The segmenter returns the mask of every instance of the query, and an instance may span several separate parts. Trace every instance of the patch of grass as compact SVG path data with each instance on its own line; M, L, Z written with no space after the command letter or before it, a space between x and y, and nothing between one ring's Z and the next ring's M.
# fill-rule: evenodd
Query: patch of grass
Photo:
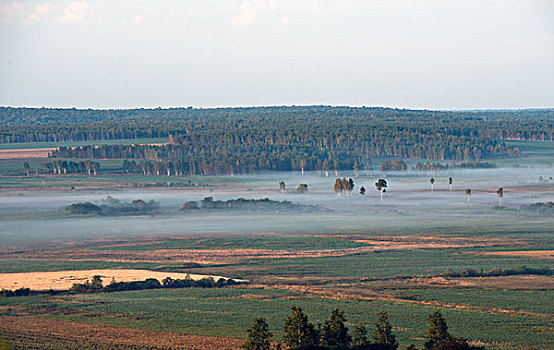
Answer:
M77 261L55 260L0 260L0 273L36 272L56 271L75 270L102 269L126 268L145 269L154 269L161 264L155 263L139 263L121 262L99 261ZM179 266L179 264L175 264L175 268Z
M433 250L395 251L386 251L345 256L304 258L274 259L254 259L247 263L233 264L219 267L215 266L209 267L211 273L238 275L244 278L257 280L264 279L269 276L304 277L330 277L347 279L376 278L403 276L436 276L442 274L447 268L456 271L467 268L482 269L489 270L495 268L503 269L524 266L539 268L550 264L548 260L533 259L522 257L516 257L478 256L463 254L464 250L458 249ZM201 269L191 269L196 273L206 273Z
M399 293L413 295L417 300L434 301L444 303L450 303L460 305L466 305L493 308L498 308L507 310L522 311L554 315L554 305L551 300L554 300L554 290L503 290L468 288L447 288L443 289L426 289L404 290Z
M427 316L436 308L405 303L382 302L340 301L300 295L295 292L276 290L225 288L221 289L200 289L154 290L104 293L57 297L55 302L74 311L74 314L50 316L76 321L190 334L218 336L244 337L254 317L261 315L266 317L272 331L280 340L284 320L290 313L290 307L296 305L302 306L312 322L319 323L327 319L334 308L338 307L344 310L350 326L361 321L372 331L379 312L387 311L399 340L404 345L415 343L421 347L427 326ZM554 345L554 340L549 336L553 322L544 318L482 312L478 311L441 308L453 334L475 341L502 343L504 349L532 345L537 348L547 349Z
M253 237L216 238L204 239L177 239L167 240L160 243L143 245L135 245L120 247L115 247L97 248L100 250L115 250L138 251L159 249L248 249L287 250L321 250L354 248L367 246L367 244L355 242L349 240L334 238L308 237L296 237L292 236L274 237L265 237L255 236Z

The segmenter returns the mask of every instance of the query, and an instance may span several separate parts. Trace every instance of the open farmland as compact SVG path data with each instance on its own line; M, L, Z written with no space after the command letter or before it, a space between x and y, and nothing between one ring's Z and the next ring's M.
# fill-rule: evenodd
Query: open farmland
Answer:
M13 158L0 160L0 289L32 288L28 295L0 297L0 337L14 347L156 349L184 348L215 349L239 349L255 316L265 316L276 341L284 340L283 323L292 306L302 306L312 322L323 323L334 308L344 310L349 329L362 322L371 331L379 312L387 311L402 350L411 344L421 348L425 341L428 315L437 309L443 313L453 334L491 349L552 349L554 322L553 232L554 218L548 206L534 207L529 205L553 201L554 187L551 177L554 145L535 141L508 141L523 152L520 158L495 158L498 168L453 168L417 170L415 160L405 159L410 168L404 171L380 171L377 166L357 171L341 169L336 174L323 171L267 172L213 176L142 173L123 170L121 158L96 159L100 167L99 173L45 173L49 158ZM100 275L104 283L142 281L148 278L227 277L249 283L220 287L71 292L72 284L90 281L94 275ZM268 206L263 210L216 208L182 209L185 203L240 203L246 200L268 199L267 203L286 202L314 211L284 211ZM116 211L99 213L70 212L66 208L74 204L123 206L132 203L151 203L155 210L120 214ZM351 178L355 186L352 192L333 192L336 177ZM377 178L387 178L388 188L382 199L374 184ZM309 191L300 194L295 190L303 182ZM503 187L502 206L496 191ZM19 150L32 149L32 144L23 144ZM51 146L78 146L71 142ZM15 149L11 144L3 146L6 151ZM472 188L470 199L466 196L466 188ZM362 186L367 190L364 195L357 193ZM130 145L114 140L111 145ZM28 163L30 174L25 173L24 163ZM66 160L76 163L83 159L75 158Z

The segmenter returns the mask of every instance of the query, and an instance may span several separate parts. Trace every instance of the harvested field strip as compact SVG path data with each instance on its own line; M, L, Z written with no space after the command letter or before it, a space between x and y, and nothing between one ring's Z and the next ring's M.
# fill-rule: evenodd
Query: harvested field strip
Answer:
M95 325L83 323L34 317L22 317L0 316L0 337L6 338L11 346L15 348L31 348L35 347L53 349L80 349L103 348L132 349L204 349L208 350L217 349L239 349L242 341L238 339L187 335L165 332L101 325Z
M202 275L194 274L177 273L130 269L113 269L109 270L87 270L44 272L17 273L7 274L0 274L0 289L5 289L14 290L20 288L29 288L33 290L67 290L75 283L83 283L90 280L96 275L101 275L106 285L113 279L118 282L142 281L148 278L154 278L160 281L166 277L170 277L174 279L184 279L188 277L197 280L207 277L213 277L216 281L221 278L227 279L221 276Z
M505 251L483 252L478 254L480 255L503 256L520 257L524 257L542 259L554 259L554 250L524 250L522 251Z

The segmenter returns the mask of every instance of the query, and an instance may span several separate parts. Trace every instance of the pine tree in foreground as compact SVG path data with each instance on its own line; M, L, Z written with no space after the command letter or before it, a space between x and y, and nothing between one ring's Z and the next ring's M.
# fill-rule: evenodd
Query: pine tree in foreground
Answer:
M248 350L270 350L270 340L272 336L268 329L268 325L266 321L263 317L259 317L254 320L253 325L247 330L248 334L248 337L246 341L242 346L243 349Z

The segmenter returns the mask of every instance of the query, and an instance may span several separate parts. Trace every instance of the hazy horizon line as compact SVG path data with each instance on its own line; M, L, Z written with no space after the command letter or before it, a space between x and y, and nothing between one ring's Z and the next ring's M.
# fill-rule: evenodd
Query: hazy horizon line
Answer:
M0 105L0 108L31 109L57 109L72 110L70 109L81 110L112 111L119 110L154 110L187 109L206 110L229 109L243 109L266 108L281 108L304 107L319 107L372 109L375 108L405 110L443 111L446 112L468 112L491 111L528 111L553 110L554 106L542 107L531 106L529 107L498 107L476 108L435 108L417 107L395 106L373 105L319 104L289 104L273 105L270 104L266 105L231 105L209 106L195 106L191 105L187 106L183 105L177 106L140 106L104 107L48 106L24 105L15 106L5 105Z

